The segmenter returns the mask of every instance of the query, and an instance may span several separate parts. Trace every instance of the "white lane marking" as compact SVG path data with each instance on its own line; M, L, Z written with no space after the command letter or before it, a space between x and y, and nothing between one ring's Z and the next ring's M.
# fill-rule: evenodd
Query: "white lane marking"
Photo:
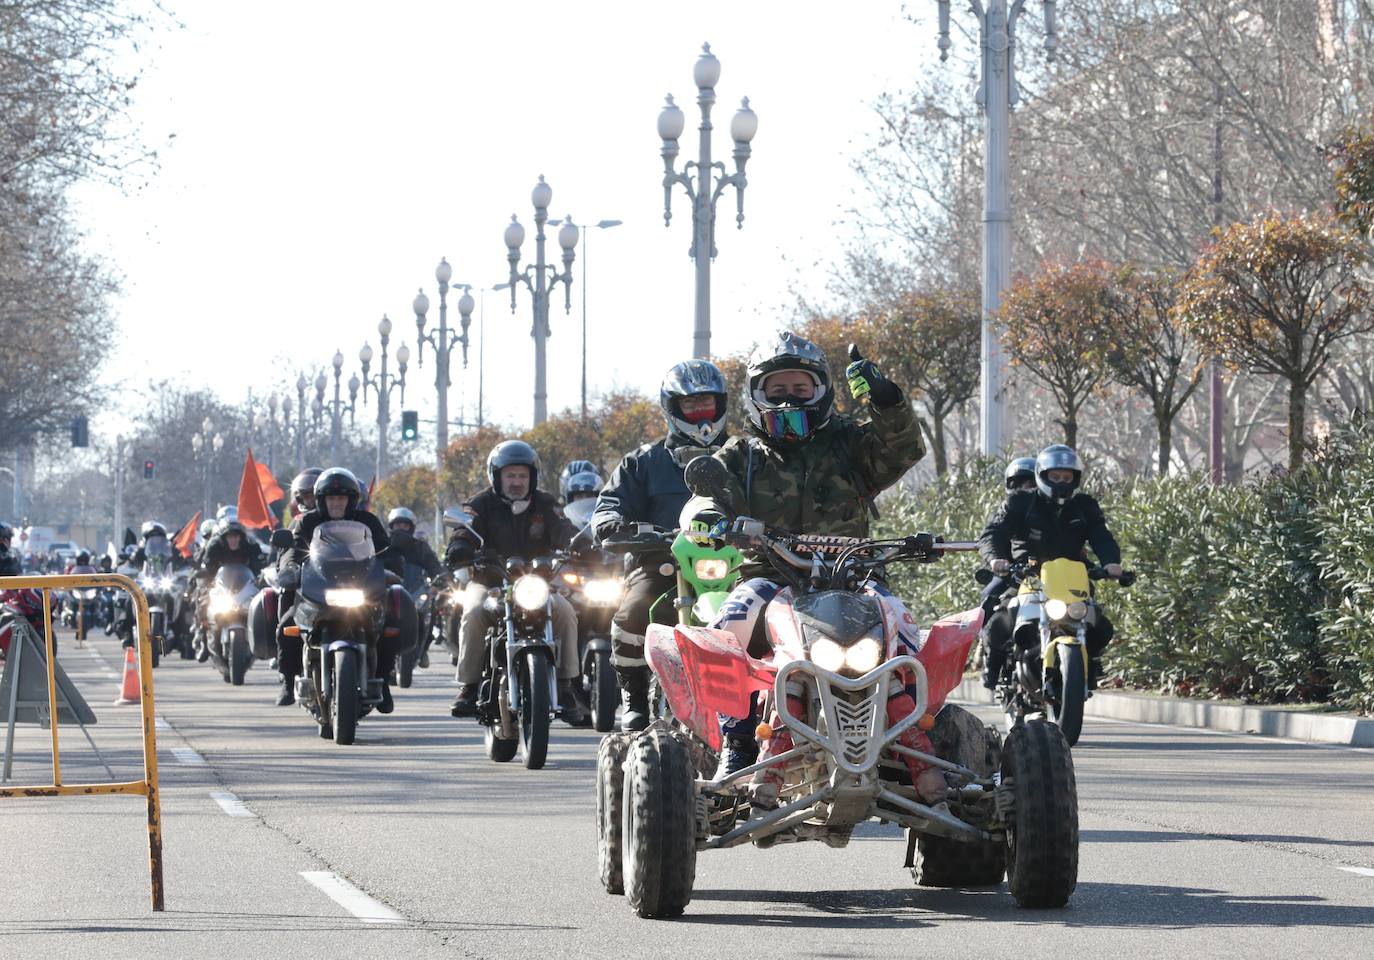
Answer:
M155 728L160 731L169 731L171 728L167 721L161 716L157 716L155 719Z
M402 923L405 919L397 912L366 894L335 873L326 871L303 871L299 874L308 882L320 890L358 919L365 923Z
M231 792L227 791L212 791L209 795L223 809L225 813L232 817L249 818L255 818L255 814L246 806L244 802Z
M186 747L172 747L171 751L180 764L192 766L204 766L208 765L206 760L192 748Z
M1359 867L1354 867L1342 866L1337 869L1366 877L1374 877L1374 869Z
M110 670L105 670L102 674L106 679L120 680L120 675Z

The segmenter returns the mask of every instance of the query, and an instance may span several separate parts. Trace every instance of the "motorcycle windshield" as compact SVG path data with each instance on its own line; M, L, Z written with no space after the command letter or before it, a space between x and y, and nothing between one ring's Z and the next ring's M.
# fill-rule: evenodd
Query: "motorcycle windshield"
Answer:
M1046 599L1057 599L1069 604L1078 601L1087 601L1090 597L1090 583L1086 565L1081 562L1066 558L1061 558L1043 563L1040 575Z
M597 501L593 496L569 503L564 510L565 516L579 529L585 528L589 523L594 512Z
M247 565L231 564L220 568L215 577L215 585L233 595L237 594L255 581L255 576Z
M797 620L805 633L823 635L845 646L867 636L883 637L882 614L877 598L842 591L832 590L799 597L793 602L793 610Z
M369 528L365 525L354 521L341 520L323 523L315 530L310 549L311 560L322 564L334 561L361 561L370 559L376 555Z
M167 538L162 536L151 536L145 541L144 548L145 556L150 558L154 557L169 558L172 556L172 548Z
M380 563L376 558L370 532L365 525L350 521L332 521L321 525L316 531L312 540L309 560L302 572L301 592L310 601L321 604L326 603L326 591L338 587L361 588L370 598L385 591L385 575Z

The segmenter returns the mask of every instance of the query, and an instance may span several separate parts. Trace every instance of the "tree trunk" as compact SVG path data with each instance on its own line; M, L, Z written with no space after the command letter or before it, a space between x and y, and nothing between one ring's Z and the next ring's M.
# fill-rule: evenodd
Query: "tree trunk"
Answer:
M1301 466L1304 458L1305 442L1306 385L1298 378L1289 381L1288 431L1289 471L1297 471Z
M1062 411L1064 415L1061 424L1064 430L1065 438L1064 443L1076 449L1078 428L1076 408L1067 408Z
M1155 414L1158 436L1158 475L1162 477L1167 476L1171 458L1172 444L1172 430L1173 420L1166 411L1157 410Z
M931 417L932 423L932 451L934 458L934 468L938 477L944 477L948 470L944 415L932 413Z

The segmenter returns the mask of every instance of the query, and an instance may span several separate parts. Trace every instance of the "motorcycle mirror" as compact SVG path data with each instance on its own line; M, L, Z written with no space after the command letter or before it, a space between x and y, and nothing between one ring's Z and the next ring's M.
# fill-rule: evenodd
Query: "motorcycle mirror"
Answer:
M994 578L992 571L986 568L980 568L974 573L974 578L977 583L983 586L988 585Z
M271 545L274 549L283 550L290 549L294 543L294 538L290 531L285 529L278 529L272 532L270 541Z
M713 500L734 513L743 512L745 503L744 491L737 480L733 477L722 463L712 456L694 458L686 467L684 478L689 490L695 495Z

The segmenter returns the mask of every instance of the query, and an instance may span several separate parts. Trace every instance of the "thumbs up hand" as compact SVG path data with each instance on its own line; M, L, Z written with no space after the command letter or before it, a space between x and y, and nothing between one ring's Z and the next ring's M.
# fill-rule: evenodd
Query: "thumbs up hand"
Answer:
M855 400L861 403L870 402L881 409L893 406L901 401L901 393L897 386L885 378L872 362L862 357L857 345L851 344L849 348L850 362L846 370L846 376L851 394Z

